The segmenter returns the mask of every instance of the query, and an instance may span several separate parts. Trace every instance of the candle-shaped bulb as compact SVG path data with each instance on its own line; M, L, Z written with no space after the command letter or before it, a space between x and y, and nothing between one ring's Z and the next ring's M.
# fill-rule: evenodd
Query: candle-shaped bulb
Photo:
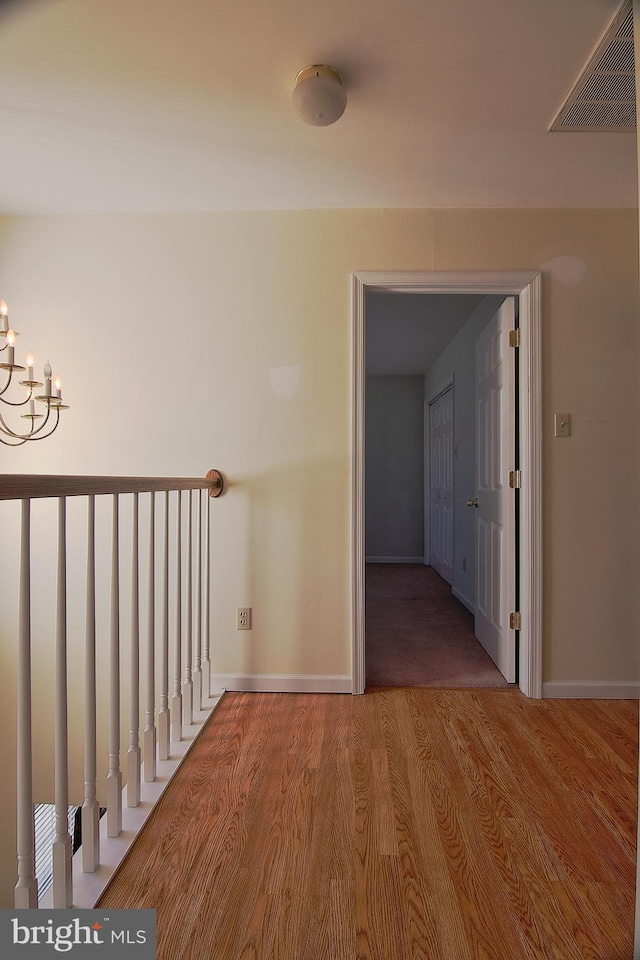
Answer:
M6 333L6 361L11 367L14 363L14 354L15 334L13 330L9 329Z
M32 354L28 353L26 357L27 371L27 381L32 382L34 381L34 358Z
M45 388L45 396L50 398L51 394L51 382L52 370L50 365L48 361L44 364Z
M32 354L28 353L26 357L26 362L27 366L31 366L31 368L34 364L34 358Z
M52 369L48 361L47 361L44 366L44 375L46 379L50 380L52 375Z
M57 398L61 398L62 382L59 376L56 376L54 382L55 389Z
M6 303L4 300L0 300L0 316L8 316L8 308Z

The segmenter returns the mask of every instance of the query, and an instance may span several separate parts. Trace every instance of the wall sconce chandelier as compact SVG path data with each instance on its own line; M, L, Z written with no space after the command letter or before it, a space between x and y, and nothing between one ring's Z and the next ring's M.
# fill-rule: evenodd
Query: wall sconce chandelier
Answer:
M8 310L6 302L2 300L0 304L0 345L0 370L6 372L6 382L0 385L0 401L8 407L15 408L27 407L27 411L20 415L26 422L24 432L12 429L8 424L0 411L0 443L11 446L17 446L32 440L39 440L50 436L58 426L60 411L69 408L62 401L62 384L59 377L55 378L52 385L52 371L48 361L44 367L44 382L34 380L34 359L30 353L26 358L26 366L15 363L15 340L18 333L8 326ZM23 399L10 400L5 396L13 383L25 388L26 394ZM46 412L37 412L35 401L46 407ZM18 376L26 370L26 378L18 381ZM38 390L44 386L43 392Z

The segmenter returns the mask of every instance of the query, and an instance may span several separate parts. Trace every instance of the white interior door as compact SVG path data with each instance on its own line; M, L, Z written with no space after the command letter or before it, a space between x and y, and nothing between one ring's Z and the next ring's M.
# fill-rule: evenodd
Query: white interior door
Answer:
M476 342L476 565L476 600L475 631L478 639L508 681L515 682L516 676L515 632L509 629L509 613L514 610L515 586L514 492L509 488L509 472L513 465L515 412L514 349L509 347L509 331L514 325L514 300L509 296L489 323Z
M454 419L453 388L449 387L445 392L428 404L429 428L429 563L450 585L453 580L453 425Z

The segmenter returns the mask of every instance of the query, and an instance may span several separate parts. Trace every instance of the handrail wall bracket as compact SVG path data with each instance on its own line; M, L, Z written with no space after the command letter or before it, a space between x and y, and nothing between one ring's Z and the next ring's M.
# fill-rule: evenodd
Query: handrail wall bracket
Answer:
M209 470L206 475L206 479L214 481L214 483L209 491L209 497L216 498L223 494L225 489L223 474L218 470L214 468Z

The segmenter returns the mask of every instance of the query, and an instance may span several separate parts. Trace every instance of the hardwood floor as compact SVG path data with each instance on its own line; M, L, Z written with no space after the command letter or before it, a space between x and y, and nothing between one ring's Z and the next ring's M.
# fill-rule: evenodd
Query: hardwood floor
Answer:
M227 693L100 901L99 907L152 907L158 910L158 960L246 960L263 957L272 960L538 960L631 960L634 905L638 710L635 701L527 700L516 690L377 689L362 696Z

